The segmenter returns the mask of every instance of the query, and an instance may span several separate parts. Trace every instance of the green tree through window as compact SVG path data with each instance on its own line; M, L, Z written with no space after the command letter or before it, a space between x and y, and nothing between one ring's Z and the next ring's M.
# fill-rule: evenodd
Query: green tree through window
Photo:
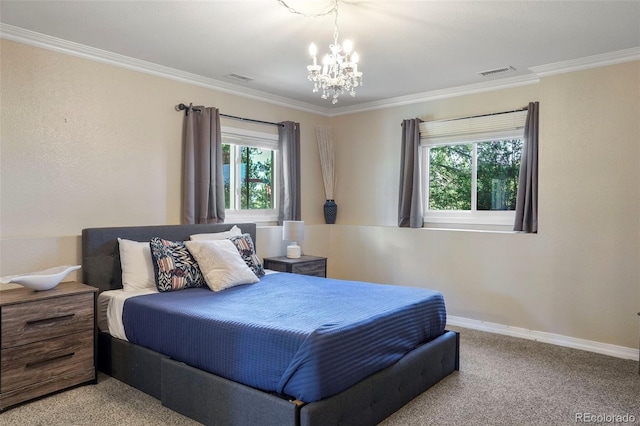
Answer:
M274 155L274 150L228 144L223 144L223 165L225 200L225 209L274 209L274 175L273 171ZM239 156L238 165L234 159ZM239 200L236 200L235 194L239 194Z
M458 144L430 148L429 156L429 208L433 210L470 210L471 206L472 148L472 144Z
M522 139L513 139L511 140L495 141L477 144L477 210L515 210L517 195L517 189L522 148Z
M474 143L434 146L429 148L429 172L428 209L433 210L480 210L484 211L515 210L519 172L523 141L522 139L510 139ZM476 188L476 206L472 209L474 183ZM474 155L476 159L476 168L474 176Z
M269 209L273 208L273 175L272 171L273 159L273 151L250 147L242 147L241 162L241 168L243 171L241 178L241 209Z

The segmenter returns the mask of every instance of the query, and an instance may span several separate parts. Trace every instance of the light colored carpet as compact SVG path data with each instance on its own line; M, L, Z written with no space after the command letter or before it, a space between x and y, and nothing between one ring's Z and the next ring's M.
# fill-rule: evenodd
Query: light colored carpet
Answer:
M412 401L381 424L381 426L468 425L577 425L576 416L591 420L588 424L640 424L640 379L637 362L505 336L458 328L461 333L461 370L454 373ZM199 424L162 406L159 401L110 377L100 374L98 384L80 387L13 408L0 415L0 425L57 426L84 425L91 426L196 425ZM624 415L628 421L633 415L634 421L625 423Z
M439 425L574 425L583 423L578 419L590 419L589 424L624 424L624 421L612 423L613 416L626 416L633 421L626 424L640 424L640 378L637 361L626 360L538 342L472 330L458 329L461 333L461 362L460 369L409 403L381 424L385 426Z
M198 425L200 424L162 406L158 400L115 379L100 373L97 385L86 385L52 395L8 410L0 415L0 426L6 426L143 426L155 426Z

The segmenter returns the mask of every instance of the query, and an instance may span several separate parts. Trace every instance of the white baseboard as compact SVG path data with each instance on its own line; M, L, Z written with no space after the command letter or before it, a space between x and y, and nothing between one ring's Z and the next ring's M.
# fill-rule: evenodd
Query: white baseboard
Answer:
M453 316L447 316L447 325L457 326L477 330L483 331L547 343L565 347L583 350L625 359L638 360L640 351L636 349L570 337L546 332L531 330L523 328L476 320Z

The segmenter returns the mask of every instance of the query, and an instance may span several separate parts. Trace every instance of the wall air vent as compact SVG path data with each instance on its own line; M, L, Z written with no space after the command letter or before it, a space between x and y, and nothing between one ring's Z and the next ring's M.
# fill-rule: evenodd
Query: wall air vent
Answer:
M234 73L232 73L226 76L226 77L231 79L243 82L248 82L253 81L253 79L249 77Z
M484 77L488 77L500 74L511 72L516 70L514 67L510 66L506 67L500 68L479 72L478 74L484 76Z

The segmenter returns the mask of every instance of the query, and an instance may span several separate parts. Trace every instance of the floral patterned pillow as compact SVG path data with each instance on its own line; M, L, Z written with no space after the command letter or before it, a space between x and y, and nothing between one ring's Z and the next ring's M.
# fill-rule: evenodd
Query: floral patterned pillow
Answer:
M155 275L157 289L161 292L175 291L187 288L198 287L205 287L206 283L197 263L187 248L183 241L174 242L155 237L150 240L151 253Z
M255 252L255 247L250 234L246 233L242 235L230 237L229 240L232 241L238 250L242 258L255 275L258 277L265 275L264 267Z

